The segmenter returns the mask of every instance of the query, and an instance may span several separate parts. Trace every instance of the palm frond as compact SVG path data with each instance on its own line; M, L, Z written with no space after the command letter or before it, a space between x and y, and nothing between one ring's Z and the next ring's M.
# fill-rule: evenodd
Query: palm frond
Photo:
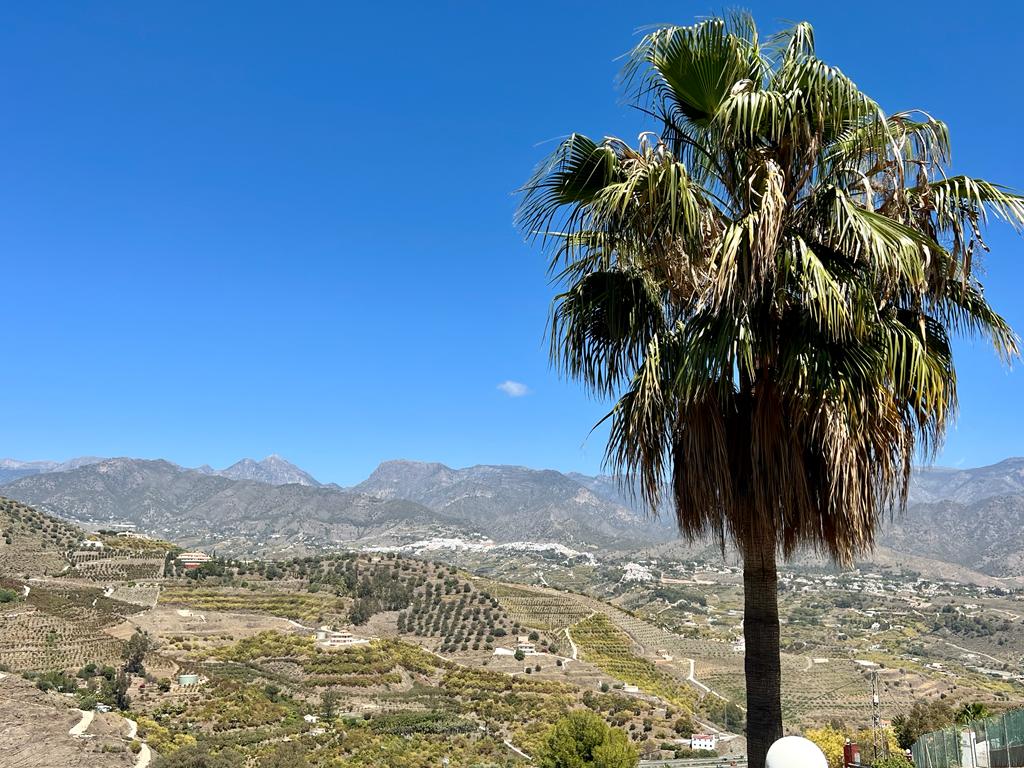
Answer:
M557 368L600 396L614 398L606 462L656 510L668 486L680 532L734 540L743 552L763 551L766 542L786 555L808 545L844 563L872 545L880 516L904 506L914 458L934 455L957 409L957 381L950 336L964 334L987 338L1006 361L1019 355L1019 338L986 299L972 264L985 225L997 219L1024 233L1024 196L992 182L949 173L951 149L947 125L928 114L914 110L887 115L846 74L818 58L811 25L799 23L762 43L749 15L649 32L631 54L622 77L635 103L657 121L658 135L642 134L635 145L611 137L598 142L574 134L535 174L524 190L518 225L551 249L550 271L559 288L551 314L551 357Z

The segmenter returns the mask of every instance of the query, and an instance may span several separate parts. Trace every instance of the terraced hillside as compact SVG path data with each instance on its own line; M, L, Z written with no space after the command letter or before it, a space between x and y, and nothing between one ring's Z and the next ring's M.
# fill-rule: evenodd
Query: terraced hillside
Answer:
M13 500L0 497L0 575L27 577L49 575L61 572L68 564L66 553L74 548L83 537L81 530L65 522Z
M119 663L125 643L107 631L139 611L142 607L104 597L103 589L87 588L58 580L51 580L44 583L33 583L28 595L9 605L0 616L0 664L13 671L74 670L87 663L108 664Z

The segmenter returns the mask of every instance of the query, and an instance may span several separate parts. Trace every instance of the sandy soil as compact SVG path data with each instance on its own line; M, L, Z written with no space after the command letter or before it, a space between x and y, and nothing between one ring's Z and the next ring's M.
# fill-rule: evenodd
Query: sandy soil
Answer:
M163 655L173 656L189 650L174 646L172 638L178 638L188 643L192 650L205 649L227 644L263 631L274 630L286 633L300 631L297 626L285 619L264 615L192 610L176 606L159 606L131 618L131 624L147 632L159 641Z

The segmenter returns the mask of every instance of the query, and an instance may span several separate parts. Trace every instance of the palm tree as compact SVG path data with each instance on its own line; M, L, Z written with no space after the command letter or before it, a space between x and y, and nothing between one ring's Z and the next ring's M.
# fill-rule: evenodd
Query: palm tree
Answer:
M525 187L517 222L550 250L552 275L560 288L551 310L551 355L556 367L600 397L613 397L606 460L654 511L671 503L681 534L734 543L744 562L748 758L752 768L761 768L768 745L782 735L776 558L809 547L845 564L870 547L881 516L904 508L911 465L932 458L957 407L951 335L984 335L1006 361L1018 354L1016 335L985 299L976 269L989 216L1024 226L1024 199L997 184L948 173L950 146L946 124L920 111L887 115L844 74L816 57L812 27L803 22L762 42L750 17L739 15L653 31L632 52L622 78L628 94L659 127L632 144L617 138L568 137Z
M957 724L966 726L975 721L981 720L990 716L991 712L985 704L980 702L966 703L966 701L956 713L956 720Z

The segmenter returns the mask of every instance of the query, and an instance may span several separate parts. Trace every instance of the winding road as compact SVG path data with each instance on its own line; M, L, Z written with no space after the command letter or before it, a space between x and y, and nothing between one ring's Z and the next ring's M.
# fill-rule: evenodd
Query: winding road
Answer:
M81 720L68 731L68 735L74 737L79 738L83 736L92 722L95 716L95 712L91 710L87 711L82 710L78 710L81 714Z
M84 738L95 717L95 710L79 710L82 719L69 730L68 735L75 738ZM147 768L152 759L152 751L144 741L140 747L134 768ZM125 738L130 741L136 740L138 731L137 721L121 715L128 725L128 733Z

